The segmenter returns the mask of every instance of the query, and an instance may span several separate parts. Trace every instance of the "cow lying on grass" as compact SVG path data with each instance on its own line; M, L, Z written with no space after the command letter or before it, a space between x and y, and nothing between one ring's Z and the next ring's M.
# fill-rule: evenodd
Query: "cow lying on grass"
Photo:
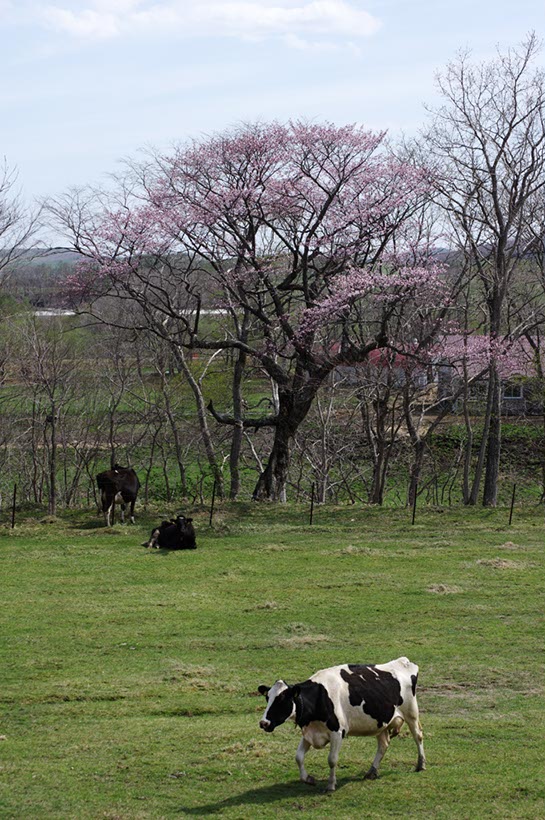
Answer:
M142 545L148 548L163 548L175 550L180 549L196 549L196 540L195 531L192 523L192 519L179 514L176 518L169 521L163 521L160 526L152 530L149 540Z
M336 768L342 741L348 735L377 737L378 749L370 769L366 772L365 779L377 778L379 765L392 737L398 734L405 720L418 748L417 772L425 769L425 758L416 695L418 667L403 656L386 664L374 665L340 665L320 670L302 683L291 686L279 679L272 687L259 686L257 690L267 698L267 707L259 725L265 732L270 732L290 718L302 729L302 736L296 755L301 781L313 785L317 782L305 770L304 759L309 747L322 748L330 744L328 761L330 769L327 791L334 792L336 784Z

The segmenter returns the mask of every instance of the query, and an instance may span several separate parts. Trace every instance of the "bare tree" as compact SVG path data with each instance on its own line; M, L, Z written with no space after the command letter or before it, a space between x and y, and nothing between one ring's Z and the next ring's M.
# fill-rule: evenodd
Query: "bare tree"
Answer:
M34 213L24 205L21 195L17 190L17 174L15 170L9 167L5 159L0 166L0 286L8 279L16 264L25 258L29 260L38 225L38 212Z
M18 377L30 390L33 398L32 407L32 421L34 454L43 453L42 463L45 473L49 514L56 515L58 496L58 455L60 439L60 427L77 385L76 375L79 368L79 357L76 350L78 338L66 332L61 321L55 318L43 320L27 315L18 319L18 326L20 342L18 368ZM37 441L36 434L41 435L41 442Z
M450 238L458 247L481 286L490 336L499 337L505 330L505 310L507 293L534 241L527 229L537 197L542 197L545 184L544 73L534 65L539 46L536 35L531 33L519 47L510 49L486 63L473 64L468 53L461 53L436 80L444 103L431 111L433 118L425 137L426 152L432 164L438 201L444 211L446 228ZM501 440L500 383L496 359L491 357L488 375L489 383L485 420L486 471L484 481L483 505L496 505ZM477 474L470 493L470 503L476 503L481 477Z

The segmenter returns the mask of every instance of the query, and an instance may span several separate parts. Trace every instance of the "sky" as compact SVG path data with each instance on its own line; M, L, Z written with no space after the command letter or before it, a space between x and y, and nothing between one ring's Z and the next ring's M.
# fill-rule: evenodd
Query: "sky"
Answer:
M434 77L460 49L470 48L476 60L492 58L498 45L503 48L519 43L531 29L545 36L545 5L542 0L309 0L36 0L0 0L0 154L18 173L18 183L27 200L61 193L72 187L102 183L123 159L151 146L164 150L177 143L226 129L242 121L303 119L339 124L356 122L373 129L388 129L392 135L415 133L426 120L424 104L437 102Z

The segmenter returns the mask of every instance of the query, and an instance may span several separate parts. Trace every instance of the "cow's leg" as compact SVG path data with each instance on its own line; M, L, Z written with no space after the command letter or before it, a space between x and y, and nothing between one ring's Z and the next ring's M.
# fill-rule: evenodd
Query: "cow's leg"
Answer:
M336 767L338 762L339 754L343 739L341 731L330 734L330 749L328 757L328 763L330 768L330 772L326 791L331 792L335 791L336 785Z
M311 745L305 738L302 738L297 749L296 758L295 758L299 768L300 776L301 781L310 785L315 785L315 778L307 773L304 763L305 756Z
M112 526L114 520L115 514L115 499L106 507L105 514L105 523L107 527Z
M370 768L365 775L365 779L376 779L378 776L378 769L381 761L389 745L389 731L385 728L377 737L377 752Z
M103 488L100 496L102 512L103 513L105 526L109 526L109 500Z
M423 735L419 719L418 710L416 703L411 709L411 712L406 715L406 721L417 746L418 752L418 759L415 771L423 771L426 767L426 762L423 744Z
M135 524L134 510L135 504L135 499L133 499L130 503L130 520L132 524Z
M125 514L126 504L124 500L121 500L120 504L121 510L121 523L124 524L125 522Z
M147 544L147 548L158 548L158 541L160 532L160 528L155 528L152 532L149 540Z

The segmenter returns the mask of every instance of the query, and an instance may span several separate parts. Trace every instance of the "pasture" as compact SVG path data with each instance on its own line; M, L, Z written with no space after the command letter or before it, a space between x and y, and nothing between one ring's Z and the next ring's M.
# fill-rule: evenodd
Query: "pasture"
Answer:
M318 509L310 528L307 507L237 504L220 507L210 530L206 511L192 510L199 549L186 552L147 551L140 546L164 511L147 519L137 507L137 525L104 529L90 511L69 514L58 520L21 519L15 530L0 529L1 627L0 817L12 818L153 818L218 816L233 818L315 817L534 818L544 815L543 738L545 733L543 619L545 519L541 507L516 511L512 527L508 527L508 510L421 510L413 527L407 510L352 508ZM362 780L376 750L375 739L348 738L342 746L336 794L326 796L327 751L310 751L306 767L319 780L317 788L299 784L294 756L300 733L289 723L268 736L257 728L265 703L255 690L281 676L293 684L322 667L341 662L384 662L405 654L420 666L418 697L428 764L427 772L415 774L416 749L406 729L390 745L376 782Z

